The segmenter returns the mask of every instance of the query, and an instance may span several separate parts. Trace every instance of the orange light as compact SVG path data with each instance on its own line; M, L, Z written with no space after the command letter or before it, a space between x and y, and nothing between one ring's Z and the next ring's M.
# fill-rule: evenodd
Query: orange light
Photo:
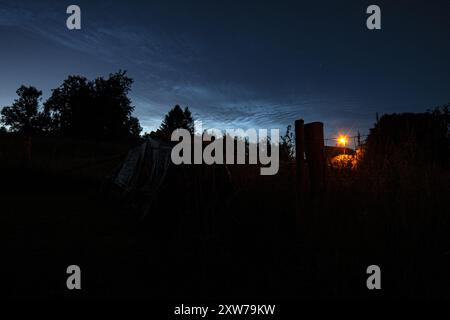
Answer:
M347 136L341 135L340 135L337 140L338 144L343 146L344 148L348 142L348 140Z

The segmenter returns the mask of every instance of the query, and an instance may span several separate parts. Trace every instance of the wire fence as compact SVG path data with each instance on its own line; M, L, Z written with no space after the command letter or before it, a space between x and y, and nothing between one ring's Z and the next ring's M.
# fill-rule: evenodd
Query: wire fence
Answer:
M359 134L358 135L350 136L345 135L341 136L336 136L329 138L324 138L324 145L327 146L342 146L342 143L338 140L342 137L345 137L346 141L346 142L344 146L350 145L354 147L355 148L359 147L365 143L368 136L367 134L363 135ZM335 145L332 145L334 141Z

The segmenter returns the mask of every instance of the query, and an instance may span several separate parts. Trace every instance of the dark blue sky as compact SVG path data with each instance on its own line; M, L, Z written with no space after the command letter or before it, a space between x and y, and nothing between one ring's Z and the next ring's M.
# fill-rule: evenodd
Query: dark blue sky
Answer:
M138 116L146 130L156 129L167 110L177 104L190 107L197 119L202 119L206 127L277 128L282 130L300 116L307 121L324 121L328 138L340 131L354 133L359 130L365 133L374 122L375 114L409 111L421 111L450 102L450 1L272 1L118 1L18 1L0 0L0 106L10 105L15 97L15 90L22 84L33 85L44 91L44 99L70 74L79 74L88 77L105 76L119 69L126 69L134 80L132 99ZM82 12L82 31L69 31L66 27L66 7L71 4L80 5ZM382 31L369 31L366 27L366 7L377 3L382 9Z

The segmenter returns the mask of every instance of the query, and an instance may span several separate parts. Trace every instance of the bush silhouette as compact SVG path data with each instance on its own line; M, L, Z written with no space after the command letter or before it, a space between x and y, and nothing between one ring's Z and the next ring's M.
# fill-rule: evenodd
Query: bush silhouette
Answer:
M383 115L371 130L367 140L367 157L375 159L388 157L397 150L402 150L404 154L404 160L416 164L448 164L449 158L449 133L448 128L449 120L448 105L426 113L408 113Z
M280 146L279 150L280 154L280 159L287 161L292 161L295 157L295 140L294 134L292 131L292 126L288 124L286 131L284 135L280 137Z

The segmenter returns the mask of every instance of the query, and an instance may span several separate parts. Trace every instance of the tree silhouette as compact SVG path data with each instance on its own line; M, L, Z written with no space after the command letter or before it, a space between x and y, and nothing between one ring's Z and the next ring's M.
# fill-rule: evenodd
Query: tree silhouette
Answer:
M61 86L53 90L51 97L45 103L45 113L50 120L52 132L64 135L83 137L112 138L131 136L138 136L141 130L138 119L131 116L134 109L128 96L133 80L127 76L125 71L120 71L109 76L108 80L100 77L92 81L80 76L70 76L65 80Z
M52 94L44 104L45 109L45 113L51 120L51 128L52 132L57 134L74 136L79 135L83 130L85 134L90 134L92 129L92 112L95 107L93 103L93 85L85 77L77 76L69 76L60 87L52 90Z
M132 137L138 137L142 131L142 127L140 125L138 118L134 117L129 117L128 121L127 122L126 127L129 128L129 135L130 133Z
M170 136L174 130L182 128L187 130L193 134L194 132L194 121L191 112L187 106L183 111L179 105L177 105L167 113L159 129L163 136L170 137Z
M131 116L134 109L128 96L133 80L126 76L126 72L119 72L110 75L108 79L97 78L94 83L94 103L95 107L93 111L95 113L93 119L96 122L92 123L93 131L101 130L95 134L117 137L130 136L138 136L141 130L138 119Z
M24 86L22 85L16 92L19 97L14 102L11 106L4 107L1 112L1 121L4 125L8 126L10 131L28 134L32 134L40 131L43 124L43 120L41 112L39 110L39 103L41 99L42 91L40 91L34 87L30 86Z

